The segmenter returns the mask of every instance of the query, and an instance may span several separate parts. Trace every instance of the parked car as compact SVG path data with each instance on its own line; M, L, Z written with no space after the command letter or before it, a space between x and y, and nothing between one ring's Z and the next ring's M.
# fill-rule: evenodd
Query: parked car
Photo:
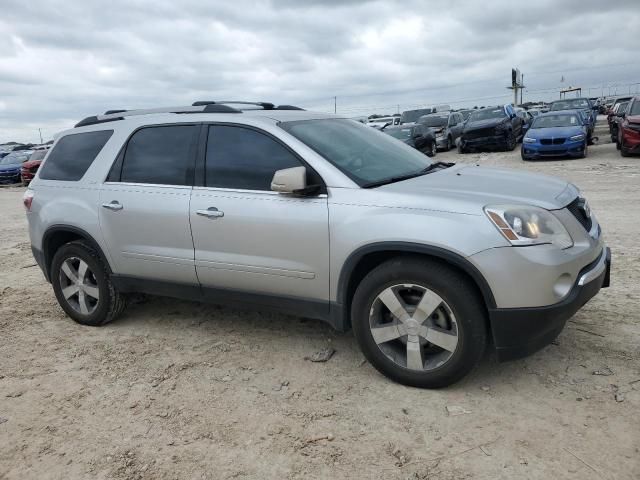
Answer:
M596 120L598 109L598 107L594 106L588 98L578 97L580 98L574 98L559 100L552 102L550 106L550 111L577 110L581 110L587 122L587 141L590 146L593 142L593 133L595 129Z
M415 123L419 117L430 114L436 111L432 108L423 108L419 109L409 110L402 112L400 119L400 124L411 123Z
M516 107L518 108L514 108L516 115L522 119L523 123L522 125L523 133L524 135L529 128L533 119L533 115L532 115L526 110L522 108Z
M613 128L613 123L617 115L621 108L625 108L631 99L630 99L619 102L616 102L609 111L607 115L607 121L612 140L614 142L618 135L614 135Z
M23 150L19 151L13 151L1 159L0 160L0 184L8 184L19 183L21 180L21 169L23 162L28 160L32 152L28 150Z
M503 106L489 107L476 110L471 114L464 127L458 147L459 153L466 153L473 150L484 150L497 148L512 151L516 146L518 141L523 135L523 120L517 116L512 105L508 104Z
M587 133L588 125L585 125L579 111L571 111L567 110L542 114L536 117L523 139L521 150L521 156L523 160L532 160L565 157L583 158L587 156Z
M400 122L400 117L381 117L370 119L367 123L368 126L378 129L382 128L385 125L398 125Z
M623 121L625 112L630 102L626 100L626 102L617 103L613 109L611 117L609 121L609 128L611 139L611 141L616 143L619 150L618 134L619 128L619 124Z
M618 142L621 154L624 157L640 153L640 97L634 97L628 104L618 130Z
M464 120L462 115L457 112L445 112L443 113L436 113L424 116L418 119L417 123L432 128L436 139L437 148L441 150L448 151L455 146L455 143L461 134L464 126Z
M226 103L196 102L195 106L96 115L80 121L75 128L61 133L23 196L33 254L66 314L80 324L98 326L115 319L125 308L128 292L140 292L282 311L323 320L342 331L352 327L361 350L372 365L393 380L418 387L441 387L459 380L479 362L490 338L500 360L525 356L552 342L572 315L609 282L610 256L596 218L576 186L561 179L520 171L436 162L396 139L351 120L260 102L261 110L243 110Z
M408 145L420 151L430 157L434 157L437 152L436 138L432 129L421 124L403 124L396 126L391 126L381 129L385 133L404 142Z
M33 178L39 167L42 161L45 157L48 150L44 148L42 149L34 150L30 157L21 166L21 180L23 185L28 185Z

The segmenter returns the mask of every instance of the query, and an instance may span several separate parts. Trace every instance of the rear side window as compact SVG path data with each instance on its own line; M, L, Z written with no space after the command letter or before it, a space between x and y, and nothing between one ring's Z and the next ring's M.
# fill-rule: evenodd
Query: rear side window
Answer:
M270 190L273 176L276 170L302 166L301 162L285 147L267 135L250 129L232 126L213 126L209 128L206 158L205 186L210 187L229 188L253 190Z
M126 147L122 167L120 181L125 182L151 184L180 185L192 185L196 149L199 126L189 125L175 125L173 126L145 127L133 134Z
M113 133L113 130L103 130L91 132L67 135L61 138L50 153L43 167L40 171L39 178L49 180L76 181L81 179Z

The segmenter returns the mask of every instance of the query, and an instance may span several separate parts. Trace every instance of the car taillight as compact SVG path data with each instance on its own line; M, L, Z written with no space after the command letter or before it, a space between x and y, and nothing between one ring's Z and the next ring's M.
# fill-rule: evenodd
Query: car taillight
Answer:
M31 211L32 204L34 196L34 191L32 190L26 190L23 196L23 204L25 208L27 211Z

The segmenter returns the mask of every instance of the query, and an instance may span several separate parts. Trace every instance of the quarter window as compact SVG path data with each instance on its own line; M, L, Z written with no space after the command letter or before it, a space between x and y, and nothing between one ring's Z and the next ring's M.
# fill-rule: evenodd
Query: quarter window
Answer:
M233 126L220 126L209 127L206 157L205 186L210 187L229 188L253 190L270 190L273 176L276 170L302 166L301 162L285 147L267 135L251 129Z
M81 179L113 133L113 129L66 135L61 138L56 144L50 153L41 170L39 175L40 179L66 181L77 181Z
M127 145L124 156L120 181L125 182L151 184L178 185L192 185L196 146L199 127L192 125L174 125L171 126L146 127L134 133Z

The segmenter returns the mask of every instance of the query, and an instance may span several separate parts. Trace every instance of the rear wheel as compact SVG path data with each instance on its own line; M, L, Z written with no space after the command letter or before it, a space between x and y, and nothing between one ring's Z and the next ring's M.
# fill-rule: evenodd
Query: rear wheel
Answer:
M51 269L51 279L55 295L64 312L77 322L85 325L98 326L108 323L117 317L123 310L125 306L125 297L119 293L111 282L107 268L96 251L83 241L74 241L62 246L54 256Z
M431 144L427 153L428 156L431 157L435 157L437 153L437 145L435 139Z
M359 285L353 298L351 314L355 336L365 356L373 366L386 376L402 384L424 388L438 388L452 384L468 374L479 361L484 351L486 343L486 312L483 303L474 287L464 276L436 261L418 259L414 257L403 257L383 263L370 272Z

